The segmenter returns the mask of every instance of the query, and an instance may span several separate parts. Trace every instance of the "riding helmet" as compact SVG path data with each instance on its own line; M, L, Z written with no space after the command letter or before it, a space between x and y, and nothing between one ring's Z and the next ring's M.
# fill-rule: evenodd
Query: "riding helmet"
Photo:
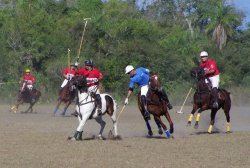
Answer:
M202 51L200 54L200 57L208 57L208 53L206 51Z
M85 61L85 65L88 66L92 66L93 68L93 61L90 59L89 59Z
M129 66L126 66L125 70L125 74L127 74L133 70L134 70L134 67L131 65L127 65Z
M32 71L30 69L26 69L25 71L26 73L30 73Z

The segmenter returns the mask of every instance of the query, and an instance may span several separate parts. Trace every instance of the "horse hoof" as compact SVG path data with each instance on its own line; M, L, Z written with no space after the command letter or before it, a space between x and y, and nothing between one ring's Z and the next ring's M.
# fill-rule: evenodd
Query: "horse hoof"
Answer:
M103 136L102 135L98 135L98 139L101 140L105 140Z
M186 126L191 126L191 122L188 122Z
M170 134L173 134L174 132L174 128L170 128L169 132L170 130Z
M197 124L195 124L194 128L197 129L198 129L199 125Z
M163 132L160 128L158 132L161 136L163 133Z
M153 132L152 131L148 131L148 135L151 136L153 136Z

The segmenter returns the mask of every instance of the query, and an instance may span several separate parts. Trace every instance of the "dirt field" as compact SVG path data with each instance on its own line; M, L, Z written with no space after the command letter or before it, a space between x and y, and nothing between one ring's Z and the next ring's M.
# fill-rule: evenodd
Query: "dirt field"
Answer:
M35 106L36 113L31 114L9 113L9 105L2 105L0 109L0 168L41 168L54 168L58 167L63 168L83 167L126 168L130 167L137 168L159 168L163 167L178 168L246 168L250 167L250 114L249 107L241 108L237 107L233 107L231 111L231 122L232 134L224 134L225 120L225 116L221 110L216 117L216 133L209 135L206 133L209 122L209 111L205 111L201 116L200 127L196 130L192 127L186 127L187 118L190 111L190 107L184 107L185 114L181 115L174 112L180 107L175 107L171 112L172 121L174 121L175 131L173 139L166 139L162 136L158 136L156 125L151 121L154 133L152 138L147 138L147 132L144 121L138 111L136 106L129 105L121 116L118 125L118 132L121 136L123 140L99 140L92 138L99 132L99 125L93 120L89 120L86 125L83 137L85 139L79 142L73 141L68 141L67 137L73 134L78 124L77 118L73 117L59 117L61 116L52 117L53 105L39 105ZM111 127L111 119L106 115L104 118L107 123L104 134L106 138ZM74 108L73 104L68 112L72 112ZM20 110L24 110L25 106L21 106ZM164 122L168 125L166 118Z

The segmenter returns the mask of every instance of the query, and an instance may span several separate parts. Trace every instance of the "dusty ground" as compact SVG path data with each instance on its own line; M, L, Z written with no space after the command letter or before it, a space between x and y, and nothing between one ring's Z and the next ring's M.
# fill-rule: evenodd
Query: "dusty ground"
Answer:
M77 118L73 117L52 117L53 105L39 105L35 106L36 113L30 114L10 113L8 104L0 106L0 167L3 168L30 168L40 167L44 168L57 167L63 168L84 167L113 167L118 168L122 167L147 168L159 167L192 168L248 168L250 164L250 116L249 107L233 107L231 111L231 122L232 134L224 134L225 116L221 110L216 117L216 133L209 135L206 133L209 122L209 112L205 111L201 117L200 127L196 130L192 127L186 127L190 107L184 107L185 114L181 115L174 112L180 108L176 106L170 113L175 125L174 139L165 139L164 136L159 136L155 125L151 120L151 124L154 130L154 135L151 139L147 137L147 131L143 120L138 111L136 106L129 105L122 114L119 120L118 127L119 134L123 140L97 140L92 137L98 133L98 124L93 120L89 120L86 125L83 138L86 140L80 142L68 141L67 137L73 134L78 124ZM106 138L111 127L111 119L106 115L104 118L107 123L104 135ZM74 108L72 104L68 113L72 112ZM24 105L20 110L24 110ZM163 120L168 125L166 119Z

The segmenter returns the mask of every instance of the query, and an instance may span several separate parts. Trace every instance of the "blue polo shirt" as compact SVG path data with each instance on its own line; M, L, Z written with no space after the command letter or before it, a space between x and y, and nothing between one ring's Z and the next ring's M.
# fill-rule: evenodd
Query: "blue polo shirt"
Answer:
M148 85L149 79L149 70L145 68L141 67L137 68L135 71L135 75L131 77L130 76L129 88L133 88L134 84L137 84L139 87L143 86Z

